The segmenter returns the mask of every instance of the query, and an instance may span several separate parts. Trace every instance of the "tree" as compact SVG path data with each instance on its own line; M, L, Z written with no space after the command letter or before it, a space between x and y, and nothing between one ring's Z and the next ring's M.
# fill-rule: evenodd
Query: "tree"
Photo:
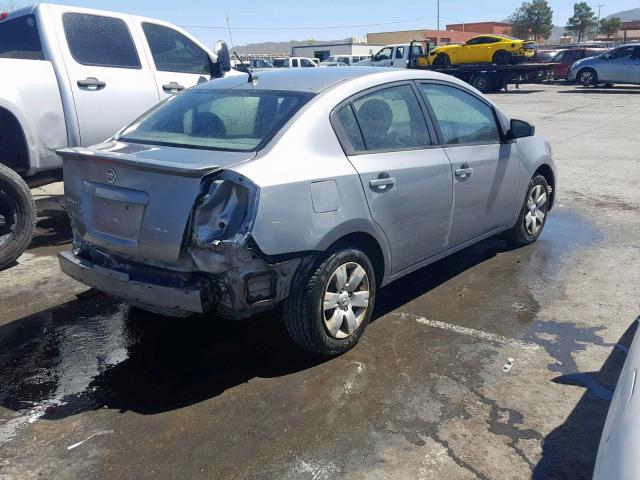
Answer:
M607 36L607 39L610 39L617 34L621 27L621 19L618 17L612 17L608 18L605 18L600 21L600 25L599 32Z
M577 43L579 43L586 39L587 35L590 34L597 25L597 18L590 6L585 2L574 3L574 15L568 19L565 29L566 31L571 32L572 35L577 34Z
M523 2L508 19L511 24L511 35L524 39L537 39L541 37L545 39L549 38L552 32L553 25L552 20L553 16L553 12L546 0L533 0L530 2Z

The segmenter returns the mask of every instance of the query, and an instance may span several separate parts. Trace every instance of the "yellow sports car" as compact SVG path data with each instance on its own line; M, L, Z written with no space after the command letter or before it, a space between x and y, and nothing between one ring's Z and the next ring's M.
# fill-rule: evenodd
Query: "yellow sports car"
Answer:
M521 40L506 36L492 35L481 35L473 37L463 44L446 45L435 47L429 54L429 65L441 66L474 63L492 63L504 65L534 56L535 50L534 42Z

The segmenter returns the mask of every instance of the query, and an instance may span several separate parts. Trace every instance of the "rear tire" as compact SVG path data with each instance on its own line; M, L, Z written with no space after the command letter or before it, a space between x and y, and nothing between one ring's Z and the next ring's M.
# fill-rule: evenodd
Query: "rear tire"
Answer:
M491 76L485 73L480 73L473 76L470 83L476 89L483 93L488 93L494 91L494 82Z
M16 172L4 165L0 164L0 270L4 269L17 259L26 249L31 241L37 218L35 202L27 185L24 181Z
M444 53L438 53L435 58L433 62L433 65L443 67L448 66L451 64L451 60L448 54Z
M592 86L597 84L597 73L594 69L590 68L584 68L579 71L576 77L578 82L584 86Z
M511 229L504 233L503 238L510 243L519 246L527 245L536 241L542 233L546 220L550 202L547 179L541 175L535 175L531 180L529 184L523 205L516 223Z
M499 50L494 54L493 59L493 63L499 65L507 65L511 63L512 59L512 55L509 51Z
M347 351L355 345L362 335L371 317L376 293L376 281L373 266L365 253L355 248L342 247L328 251L309 272L299 276L292 286L290 294L284 304L284 319L286 328L294 343L304 350L326 356L338 355Z

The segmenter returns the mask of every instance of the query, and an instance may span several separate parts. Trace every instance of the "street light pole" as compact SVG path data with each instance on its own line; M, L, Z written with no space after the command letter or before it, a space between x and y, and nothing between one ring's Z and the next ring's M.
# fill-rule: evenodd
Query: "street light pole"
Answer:
M437 30L440 30L440 0L437 0Z
M596 28L596 37L598 36L599 32L600 23L601 13L601 9L603 6L607 6L604 4L600 4L596 5L598 8L598 16Z

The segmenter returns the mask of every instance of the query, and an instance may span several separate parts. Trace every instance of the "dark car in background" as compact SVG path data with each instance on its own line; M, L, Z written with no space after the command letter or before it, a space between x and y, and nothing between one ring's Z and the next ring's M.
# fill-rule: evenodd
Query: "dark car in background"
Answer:
M567 78L568 71L570 66L577 61L582 59L596 56L606 52L605 48L583 47L562 50L558 50L555 56L549 60L549 63L553 63L553 77L555 80Z
M559 51L560 50L537 50L535 54L530 61L537 63L547 63L552 61L552 60Z

